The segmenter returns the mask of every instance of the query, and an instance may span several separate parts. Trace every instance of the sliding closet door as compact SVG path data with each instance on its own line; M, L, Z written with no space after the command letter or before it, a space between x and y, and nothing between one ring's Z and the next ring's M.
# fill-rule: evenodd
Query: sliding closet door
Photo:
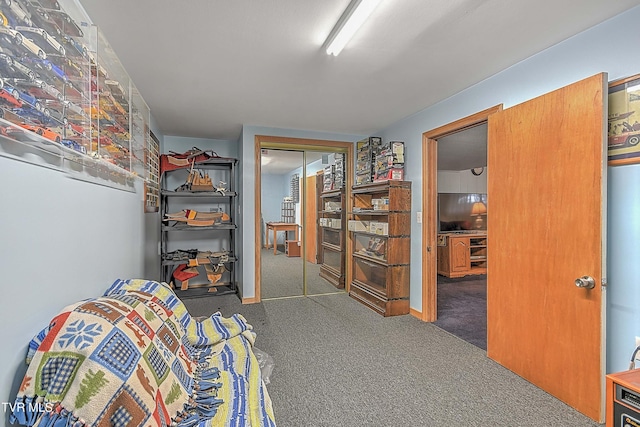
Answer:
M261 165L259 177L260 199L256 204L256 216L261 218L261 244L258 253L256 281L260 300L344 292L347 266L349 262L346 247L345 217L346 207L335 208L336 201L329 204L334 211L324 212L326 185L323 178L325 169L331 171L334 163L338 161L338 177L346 179L338 192L344 192L343 200L348 200L350 177L353 173L351 153L353 146L351 142L289 139L263 136L256 139L260 149L260 155L257 159ZM280 226L272 223L285 221L280 215L281 203L291 203L295 212L293 224ZM332 232L326 233L319 223L319 216L337 218L331 224ZM273 246L273 228L298 230L298 234L292 232L277 231L276 246ZM343 225L342 232L339 225L341 220ZM334 155L340 153L337 161Z
M304 295L304 267L301 260L302 214L303 185L300 178L303 174L304 164L304 151L270 149L262 150L261 163L261 212L265 242L261 251L261 299L292 297Z
M342 214L326 214L324 203L329 200L322 197L323 191L330 184L317 181L333 177L334 159L333 152L323 151L307 151L305 165L305 193L303 231L305 262L306 295L315 295L344 292L327 279L326 269L339 270L344 269L346 255L344 251L338 250L340 246L344 247L344 243L341 244L340 239L344 239L344 233L339 232L333 225L329 226L320 224L320 217L331 217L339 220ZM322 173L326 168L328 172L326 176Z

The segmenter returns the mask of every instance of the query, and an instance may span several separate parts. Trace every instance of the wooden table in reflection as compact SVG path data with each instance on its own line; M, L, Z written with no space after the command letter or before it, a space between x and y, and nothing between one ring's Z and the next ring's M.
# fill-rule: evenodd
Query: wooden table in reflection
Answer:
M268 249L270 247L269 238L269 230L273 230L273 237L274 255L278 254L277 253L277 247L276 240L278 231L282 231L285 232L285 242L286 240L286 233L289 231L293 231L295 234L295 240L298 241L299 237L299 225L295 223L271 222L267 222L265 232L265 243L264 247Z

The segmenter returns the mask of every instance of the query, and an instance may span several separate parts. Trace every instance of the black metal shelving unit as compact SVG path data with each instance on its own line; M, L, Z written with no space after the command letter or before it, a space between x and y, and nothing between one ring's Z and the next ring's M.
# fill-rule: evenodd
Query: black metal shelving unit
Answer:
M173 285L175 293L182 298L199 297L232 293L237 293L236 266L238 261L237 250L237 220L239 216L236 169L237 158L211 158L204 161L195 163L193 169L205 173L210 177L215 188L225 188L218 191L203 191L177 190L186 180L191 168L183 168L164 172L162 177L161 202L162 219L160 229L161 280ZM205 265L193 258L174 259L170 255L176 251L193 251L194 249L201 254L226 252L222 258L214 256L210 257L206 263L214 264L219 263L225 266L222 278L212 285L207 279L206 272L202 269L198 270L200 274L189 281L188 287L184 288L172 277L177 266L187 263L187 267L197 267ZM229 221L206 226L195 226L180 222L164 220L166 214L179 212L185 208L201 212L222 212L229 215Z

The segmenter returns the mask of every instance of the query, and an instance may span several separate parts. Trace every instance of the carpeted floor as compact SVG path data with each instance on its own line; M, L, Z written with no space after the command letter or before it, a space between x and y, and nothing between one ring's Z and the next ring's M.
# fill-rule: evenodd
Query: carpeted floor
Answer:
M279 244L277 256L273 254L273 249L267 249L263 248L261 251L261 295L263 299L287 297L304 295L303 288L303 263L306 267L307 285L306 295L313 295L340 292L343 291L335 287L324 279L319 276L320 269L320 265L308 262L304 262L302 257L288 257L284 252L284 246Z
M438 275L437 294L437 306L438 312L437 321L433 324L486 351L487 347L487 318L486 275L469 276L453 279Z
M270 300L243 306L235 295L184 300L193 316L211 315L216 310L227 316L237 312L244 315L257 333L256 347L273 357L275 365L268 387L279 427L452 426L599 426L563 403L487 358L485 351L456 337L432 324L422 322L410 315L384 318L344 294Z

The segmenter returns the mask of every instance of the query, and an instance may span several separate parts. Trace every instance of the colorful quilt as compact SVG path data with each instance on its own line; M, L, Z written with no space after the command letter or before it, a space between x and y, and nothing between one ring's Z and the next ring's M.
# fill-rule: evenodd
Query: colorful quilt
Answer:
M107 426L111 427L160 426L198 427L231 426L271 427L275 425L271 401L260 375L258 362L252 350L255 338L252 328L240 314L225 318L217 313L199 322L191 317L184 305L166 284L141 280L118 280L100 297L78 302L65 308L30 342L27 357L28 367L12 409L10 421L24 426L59 427Z

